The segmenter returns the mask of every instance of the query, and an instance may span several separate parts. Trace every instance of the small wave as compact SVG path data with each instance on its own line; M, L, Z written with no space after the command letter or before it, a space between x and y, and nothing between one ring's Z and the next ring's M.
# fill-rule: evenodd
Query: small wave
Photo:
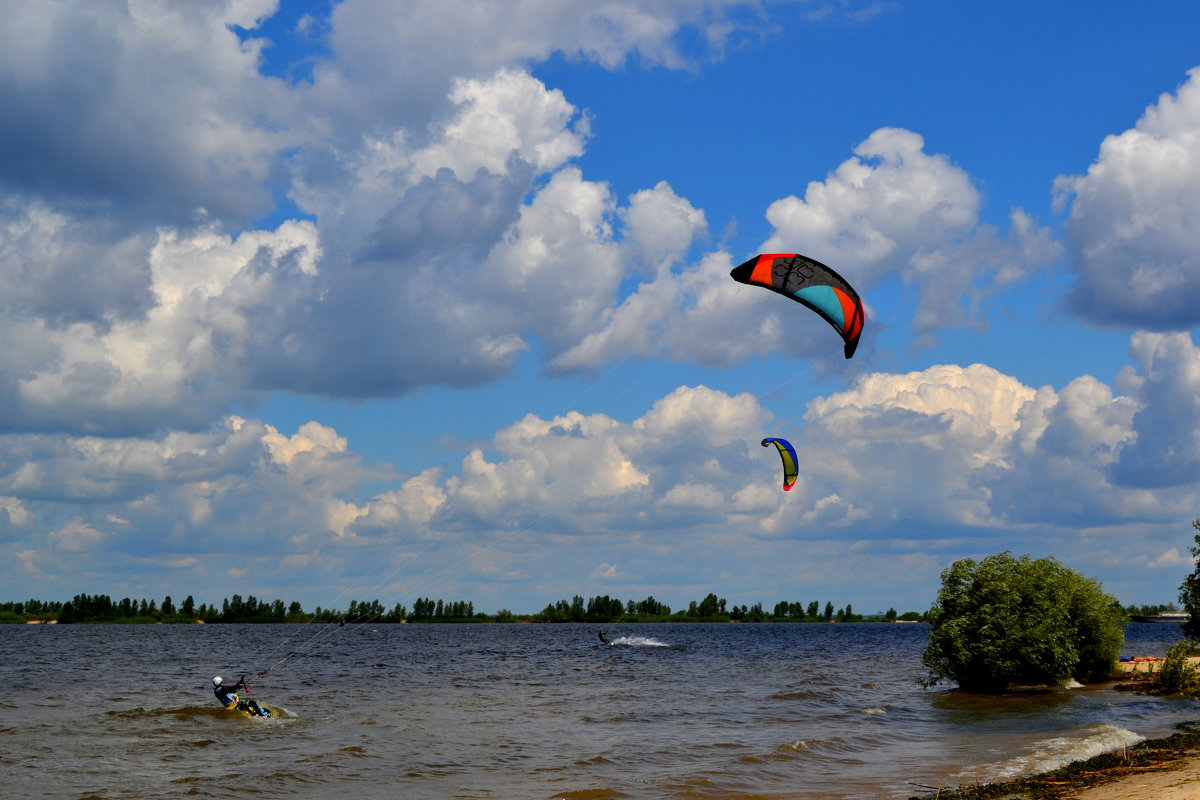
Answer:
M836 702L838 698L836 689L828 687L813 689L803 689L777 692L769 695L768 699L775 701L806 701L824 703Z
M866 715L885 715L887 712L886 708L882 707L869 707L871 708L862 709L862 713Z
M616 800L630 796L613 788L601 788L599 789L589 789L570 791L555 796L555 800Z
M188 706L176 708L148 708L138 707L131 709L117 709L104 712L105 716L121 719L153 718L170 718L182 722L189 722L206 719L219 720L238 720L261 724L280 723L297 716L280 706L271 706L275 714L271 717L251 717L244 714L206 705L207 706Z
M823 739L800 739L774 747L769 754L762 756L761 760L789 759L817 755L822 758L833 758L844 764L859 760L862 754L867 754L878 750L879 740L873 737L851 736L853 737L834 737ZM751 757L740 759L745 763L758 763Z
M650 637L638 636L625 636L612 640L611 645L616 646L620 645L642 647L669 647L670 645Z
M610 765L616 763L602 755L599 755L589 759L581 759L574 762L576 766L591 767L602 765Z
M205 706L186 706L178 708L148 708L138 707L131 709L118 709L104 712L106 716L124 719L129 719L147 717L172 717L179 720L187 720L196 718L225 717L228 713L224 708Z
M1025 753L995 766L995 772L1000 777L1007 778L1050 771L1064 766L1075 761L1084 760L1104 753L1113 752L1141 741L1146 738L1132 731L1104 723L1084 728L1081 736L1063 736L1046 739L1028 746Z
M802 752L808 750L814 745L818 743L818 740L797 740L790 743L780 745L775 748L774 752L781 754Z

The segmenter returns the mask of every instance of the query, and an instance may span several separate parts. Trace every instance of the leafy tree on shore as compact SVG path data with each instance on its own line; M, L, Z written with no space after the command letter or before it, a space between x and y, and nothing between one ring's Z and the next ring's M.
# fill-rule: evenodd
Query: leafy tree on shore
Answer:
M928 671L927 686L948 679L966 690L992 693L1005 691L1012 685L1062 685L1071 679L1100 680L1110 675L1124 638L1122 609L1115 599L1104 593L1099 583L1065 567L1051 557L1033 560L1027 555L1017 559L1008 551L990 556L979 562L964 558L943 571L938 600L928 614L932 627L922 663Z
M1200 639L1200 564L1198 564L1191 574L1186 576L1179 590L1179 600L1190 617L1183 625L1183 631L1186 636L1192 639ZM1200 519L1192 521L1192 526L1197 532L1194 536L1194 544L1188 548L1194 558L1200 558Z

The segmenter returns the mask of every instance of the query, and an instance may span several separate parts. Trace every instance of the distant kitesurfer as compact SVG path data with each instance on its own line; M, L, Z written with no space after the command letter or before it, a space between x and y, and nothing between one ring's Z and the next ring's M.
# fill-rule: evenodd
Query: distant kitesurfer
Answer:
M259 706L255 700L239 698L236 692L240 689L247 689L243 675L236 684L231 687L225 686L221 677L213 677L214 696L228 710L237 710L246 711L255 716L268 716L267 712Z
M601 642L607 645L611 644L606 636L607 631L598 631L598 637Z

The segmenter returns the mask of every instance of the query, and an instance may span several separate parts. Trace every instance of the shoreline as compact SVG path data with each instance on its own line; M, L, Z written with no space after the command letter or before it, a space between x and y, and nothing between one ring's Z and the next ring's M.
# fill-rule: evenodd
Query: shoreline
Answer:
M1195 800L1200 797L1200 719L1190 723L1182 723L1180 732L1167 737L1145 740L1122 751L1103 754L1050 771L1002 782L955 787L945 787L930 794L912 796L909 800Z
M1165 657L1141 657L1117 663L1117 672L1128 675L1135 672L1142 673L1148 673L1156 671L1165 663ZM1185 660L1194 668L1200 669L1200 656L1190 656Z
M908 800L1200 800L1200 719L1178 725L1179 732L1165 737L1145 740L1116 752L1106 753L1071 763L1054 770L993 783L941 788L930 794L912 796ZM1140 658L1118 663L1114 677L1136 681L1135 674L1155 671L1164 662L1162 658ZM1195 667L1200 665L1200 657L1191 657L1187 660Z

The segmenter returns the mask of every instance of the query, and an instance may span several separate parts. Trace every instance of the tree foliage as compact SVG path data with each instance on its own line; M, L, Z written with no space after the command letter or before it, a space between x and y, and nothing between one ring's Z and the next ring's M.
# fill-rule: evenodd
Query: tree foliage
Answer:
M928 616L932 626L929 642L922 658L928 672L927 685L949 679L968 691L1002 692L1014 685L1062 685L1071 679L1099 681L1110 675L1124 638L1120 603L1103 591L1099 583L1061 565L1055 558L1031 559L1028 555L1017 558L1007 551L976 561L968 558L956 562L942 573L942 588Z
M1195 697L1200 691L1200 677L1189 659L1195 654L1197 643L1186 638L1172 646L1167 652L1160 668L1153 674L1152 678L1155 694L1183 694Z
M1198 564L1192 573L1186 577L1180 587L1179 600L1190 617L1183 625L1183 631L1186 636L1193 639L1200 639L1200 564ZM1189 548L1193 557L1200 559L1200 531L1194 537L1194 545ZM1196 532L1200 530L1200 520L1193 520L1192 525Z

